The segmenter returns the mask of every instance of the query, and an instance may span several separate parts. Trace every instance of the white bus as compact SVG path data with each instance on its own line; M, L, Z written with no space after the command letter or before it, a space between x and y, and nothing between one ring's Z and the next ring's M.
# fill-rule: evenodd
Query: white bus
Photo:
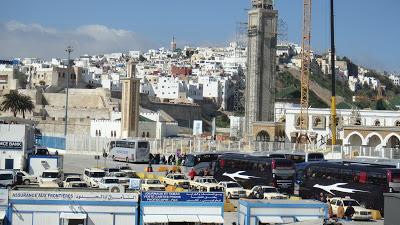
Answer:
M131 162L146 162L146 164L149 160L150 148L150 144L148 141L144 140L117 140L115 141L110 141L107 145L108 152L108 156L112 158L115 161L123 161L128 163Z

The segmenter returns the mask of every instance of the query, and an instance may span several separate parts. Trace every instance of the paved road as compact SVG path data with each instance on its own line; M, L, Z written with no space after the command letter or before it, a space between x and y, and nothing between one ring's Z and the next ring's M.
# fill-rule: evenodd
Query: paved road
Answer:
M114 167L117 165L126 165L126 162L115 162L110 159L106 159L102 158L99 160L95 160L94 156L90 155L72 155L68 154L64 156L64 173L78 173L82 174L85 168L94 167ZM237 221L237 212L228 212L224 214L225 220L225 225L231 225L232 223ZM348 222L342 223L345 225L384 225L383 221L372 221L362 222L356 221L358 222ZM147 165L148 164L137 164L129 163L133 170L142 172ZM232 200L232 204L238 205L238 200ZM153 167L155 170L159 166L155 165Z

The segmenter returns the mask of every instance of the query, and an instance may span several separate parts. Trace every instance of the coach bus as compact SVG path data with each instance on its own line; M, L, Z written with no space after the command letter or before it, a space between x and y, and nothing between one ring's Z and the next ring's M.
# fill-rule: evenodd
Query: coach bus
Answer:
M364 207L381 211L383 214L384 200L383 193L394 192L400 192L400 169L392 168L383 168L380 166L347 162L324 162L322 163L310 163L303 168L301 172L298 171L300 177L299 182L300 188L299 193L302 198L319 198L322 192L323 196L345 197L349 197L356 200L361 203Z
M191 153L187 154L184 160L182 167L183 172L187 174L192 169L196 170L195 171L197 175L201 172L199 171L204 171L207 169L211 172L212 172L216 161L218 160L218 157L223 153L219 152L206 152L204 153Z
M254 153L254 155L261 156L261 155L268 156L271 158L285 158L291 160L296 164L305 162L318 161L325 161L324 155L323 153L313 152L306 153L302 152L281 151L280 151L274 151L270 152L260 152Z
M221 155L216 163L214 170L214 177L219 181L235 181L245 188L250 189L257 185L267 185L276 187L281 192L289 194L293 194L295 171L295 164L290 160L282 158L271 158L267 156L256 156L247 154L235 153L228 153Z
M150 147L150 143L148 141L139 139L135 140L122 139L120 140L110 141L107 145L108 152L108 156L112 158L115 161L133 162L137 163L142 162L149 162Z

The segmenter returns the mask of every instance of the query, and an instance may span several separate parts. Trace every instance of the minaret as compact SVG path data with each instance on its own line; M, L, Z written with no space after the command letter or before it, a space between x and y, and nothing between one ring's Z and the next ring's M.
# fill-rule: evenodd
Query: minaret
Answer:
M121 120L121 134L122 138L129 138L138 137L139 110L140 93L140 79L135 77L136 64L133 60L127 61L127 77L122 79L122 89L121 112L122 113Z
M173 36L171 43L171 50L174 52L176 50L176 46L175 37Z
M275 90L276 64L277 27L277 11L273 9L273 4L272 0L252 0L252 8L248 13L248 49L247 68L246 81L245 104L245 118L244 137L250 137L253 133L253 122L265 122L269 121L273 122L274 118Z

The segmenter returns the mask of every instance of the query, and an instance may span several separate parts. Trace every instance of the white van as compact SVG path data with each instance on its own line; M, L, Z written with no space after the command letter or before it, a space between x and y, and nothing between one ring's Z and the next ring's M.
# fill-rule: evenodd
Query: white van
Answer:
M99 183L102 178L105 177L106 174L104 170L96 168L86 168L84 171L83 178L89 187L97 188L99 187Z
M62 171L59 169L55 170L44 170L41 176L39 176L38 181L40 187L59 187L62 183L64 179L64 175Z

